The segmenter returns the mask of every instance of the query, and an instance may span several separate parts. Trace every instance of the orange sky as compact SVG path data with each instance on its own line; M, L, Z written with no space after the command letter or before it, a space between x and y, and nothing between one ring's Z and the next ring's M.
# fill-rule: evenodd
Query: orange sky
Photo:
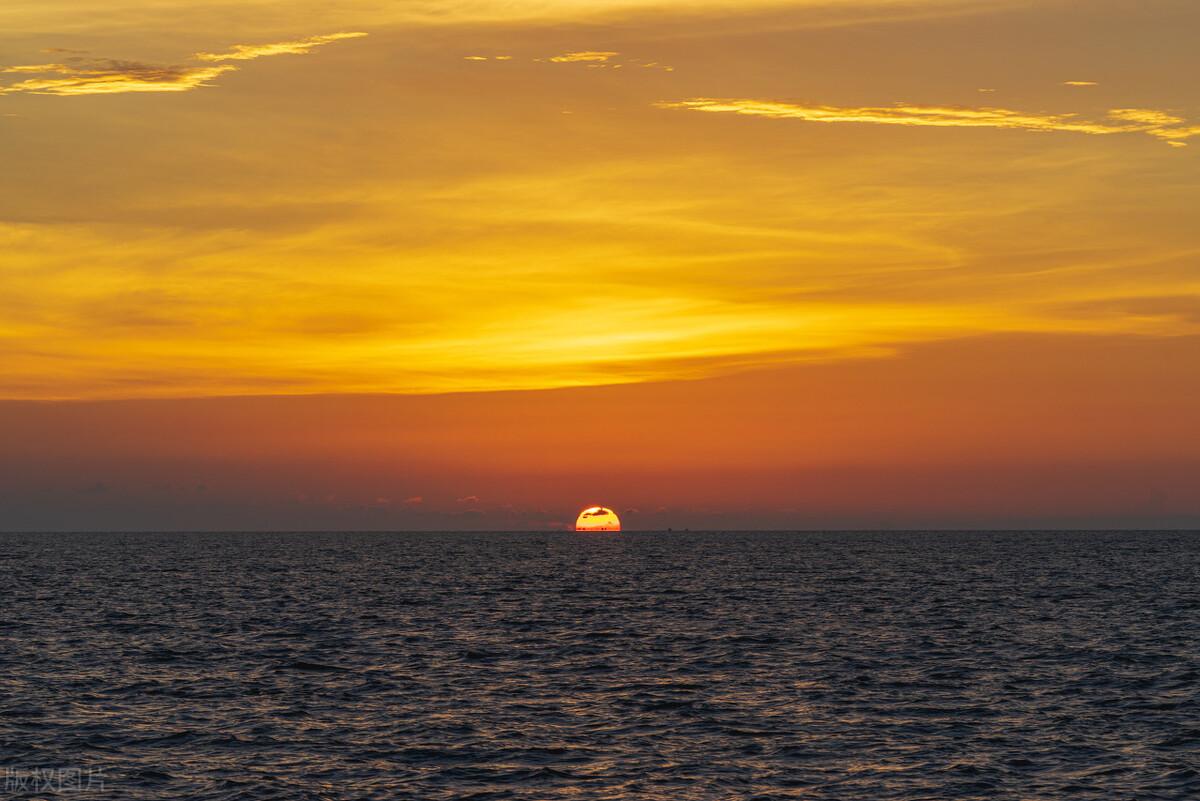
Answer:
M1200 112L1188 79L1200 64L1192 39L1200 14L1194 2L946 0L679 0L520 0L505 5L467 0L279 4L265 0L15 0L0 16L0 528L566 527L588 502L615 507L626 527L1198 525L1200 310Z
M896 357L764 370L705 380L544 391L413 396L325 396L0 404L6 519L9 527L282 528L565 528L592 498L609 499L627 529L670 527L1195 526L1197 522L1200 381L1189 359L1200 343L1195 337L1164 340L1080 337L1049 340L1041 336L986 338L921 346Z

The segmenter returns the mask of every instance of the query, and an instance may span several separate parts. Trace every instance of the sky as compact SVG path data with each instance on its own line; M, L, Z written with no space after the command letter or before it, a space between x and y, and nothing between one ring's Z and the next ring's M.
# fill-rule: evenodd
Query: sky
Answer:
M103 0L9 0L0 7L0 529L564 529L586 505L611 506L627 528L1200 528L1200 105L1195 90L1200 7L1190 0L415 0Z

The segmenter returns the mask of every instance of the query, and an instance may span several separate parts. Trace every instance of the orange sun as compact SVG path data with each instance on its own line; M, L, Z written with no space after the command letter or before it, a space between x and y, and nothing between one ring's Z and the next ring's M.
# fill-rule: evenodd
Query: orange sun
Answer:
M576 531L586 531L593 532L602 531L615 532L621 530L620 521L616 513L611 509L601 506L593 506L585 509L578 516L575 528Z

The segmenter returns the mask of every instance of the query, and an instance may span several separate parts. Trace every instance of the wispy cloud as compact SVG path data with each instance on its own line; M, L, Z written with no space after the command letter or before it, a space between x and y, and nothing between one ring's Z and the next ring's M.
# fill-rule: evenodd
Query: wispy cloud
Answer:
M341 40L364 37L369 34L363 32L340 32L331 34L314 36L299 40L284 42L250 45L239 44L234 46L230 52L222 53L199 52L194 55L195 59L212 62L236 60L251 60L264 57L292 54L308 54L313 48Z
M610 51L576 51L565 53L551 57L547 60L558 63L595 62L606 62L620 55L620 52Z
M1098 83L1093 81L1066 81L1062 83L1064 86L1079 87L1093 87L1098 86Z
M1186 121L1172 113L1151 109L1113 109L1108 112L1108 116L1113 119L1125 121L1162 128L1183 125Z
M127 61L105 60L88 61L76 59L66 63L15 66L1 69L2 73L38 75L0 88L0 94L28 93L66 96L142 92L182 92L208 85L210 81L223 73L236 69L231 66L212 66L206 67L153 65Z
M674 71L674 67L654 61L644 61L640 58L622 58L622 54L616 51L586 50L588 51L571 51L552 56L532 58L532 61L540 63L565 64L572 64L595 69L609 69L618 70L627 67L635 67L660 70L668 72ZM464 60L475 62L502 61L512 61L513 55L498 55L492 56L473 54L462 56Z
M638 59L632 59L631 64L638 67L648 69L656 69L668 72L674 72L674 66L664 65L656 61L646 62L642 62Z
M206 65L158 65L126 60L88 58L77 55L58 62L0 67L0 74L32 76L8 85L0 85L0 94L15 94L20 93L68 96L146 92L183 92L211 85L212 80L225 73L238 70L237 66L230 64ZM202 61L249 60L271 55L308 53L311 48L341 39L362 37L366 33L336 33L299 41L259 45L237 45L230 54L197 53L194 58ZM47 52L78 52L62 49L53 49Z
M1169 113L1150 109L1117 109L1110 112L1106 120L1090 120L1073 113L1055 114L1028 112L1002 108L900 105L877 107L844 107L821 105L804 105L770 100L693 98L688 100L657 103L660 108L732 114L825 123L850 123L928 127L950 127L1012 129L1045 132L1069 132L1096 135L1143 133L1166 141L1174 146L1184 146L1186 139L1200 135L1200 127L1184 127L1184 120Z

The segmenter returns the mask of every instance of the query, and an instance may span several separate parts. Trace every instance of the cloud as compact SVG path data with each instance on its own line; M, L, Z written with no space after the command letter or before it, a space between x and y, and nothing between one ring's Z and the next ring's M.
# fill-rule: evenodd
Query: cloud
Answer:
M1185 120L1167 112L1151 109L1113 109L1108 112L1108 116L1113 119L1161 127L1177 126L1184 124Z
M475 504L480 502L480 497L473 495L470 495L462 497L456 499L456 503L463 504Z
M7 86L0 86L0 94L30 93L65 96L141 92L181 92L209 85L211 80L224 73L237 68L230 66L197 67L153 65L127 61L71 59L64 63L16 66L0 69L2 73L39 75Z
M668 72L674 72L674 67L666 65L663 65L656 61L652 62L649 62L637 64L637 66L647 69L659 69ZM639 61L638 59L633 59L632 62L635 63Z
M422 496L418 495L406 498L403 502L405 506L418 506L423 504L424 500Z
M301 40L255 45L234 45L231 52L219 53L199 52L193 56L198 60L212 62L235 60L251 60L264 57L289 54L308 54L313 48L341 40L368 36L366 32L339 32L337 33L309 37Z
M644 62L639 58L618 58L622 54L617 51L572 51L549 57L532 59L536 62L567 64L578 64L595 69L611 68L615 70L629 66L673 72L674 67L654 61ZM485 61L488 57L478 56L466 56L468 60ZM497 56L495 60L509 60L510 56Z
M1092 81L1064 81L1062 85L1073 87L1094 87L1100 85L1096 82Z
M600 507L593 509L585 510L580 516L581 518L596 517L608 517L613 515L612 511L606 508Z
M175 65L160 65L124 60L71 57L60 62L6 67L0 68L0 74L27 75L34 76L0 88L0 95L21 93L66 96L147 92L182 92L211 85L212 80L225 73L238 70L237 66L224 64L209 66ZM362 37L366 33L335 33L299 41L259 45L235 45L233 52L224 54L196 53L195 58L202 61L249 60L272 55L308 53L311 48L341 39ZM78 52L58 48L46 52Z
M694 98L682 101L657 103L659 108L733 114L826 123L850 123L928 127L950 127L1012 129L1045 132L1068 132L1098 135L1142 133L1162 139L1175 146L1184 146L1186 139L1200 135L1200 127L1180 127L1185 121L1165 112L1147 109L1117 109L1110 112L1107 121L1088 120L1075 114L1049 114L988 107L979 108L905 105L878 107L844 107L821 105L804 105L771 100L743 99Z
M1200 125L1188 128L1180 129L1155 133L1154 135L1162 139L1170 146L1180 148L1188 146L1185 139L1200 136Z
M565 53L549 58L549 61L557 63L600 62L606 62L615 57L620 55L620 52L610 51L577 51Z
M1089 317L1104 317L1125 316L1137 318L1155 318L1167 321L1179 321L1192 324L1200 324L1200 292L1182 293L1175 295L1161 295L1118 297L1111 297L1062 303L1058 305L1058 309L1068 314Z

